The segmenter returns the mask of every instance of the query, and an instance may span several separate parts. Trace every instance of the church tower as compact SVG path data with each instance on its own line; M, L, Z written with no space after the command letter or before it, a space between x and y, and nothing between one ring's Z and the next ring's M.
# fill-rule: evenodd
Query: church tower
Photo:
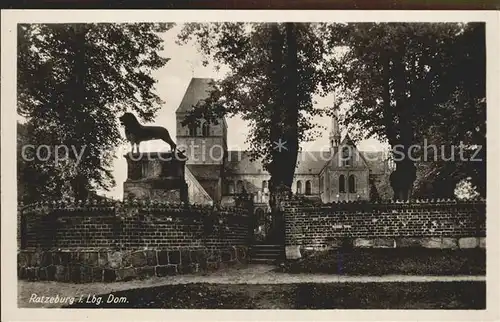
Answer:
M176 142L179 150L184 150L187 157L186 167L188 175L192 174L215 203L220 200L222 193L222 181L224 162L227 152L227 123L223 117L214 122L210 123L200 119L200 124L196 126L184 126L182 122L191 109L209 96L213 86L212 79L204 78L192 78L183 98L176 112Z
M333 117L332 115L330 134L329 133L330 148L333 153L335 153L340 145L340 142L341 138L340 129L338 121L338 111L336 110L335 109Z
M176 137L178 148L182 150L186 150L186 155L188 158L187 164L190 165L194 164L199 165L223 165L224 156L227 152L227 124L224 118L222 118L213 123L209 123L201 119L199 125L193 127L181 125L185 117L193 107L209 96L212 84L212 79L204 78L192 78L181 103L176 112L176 121L177 125L176 132Z

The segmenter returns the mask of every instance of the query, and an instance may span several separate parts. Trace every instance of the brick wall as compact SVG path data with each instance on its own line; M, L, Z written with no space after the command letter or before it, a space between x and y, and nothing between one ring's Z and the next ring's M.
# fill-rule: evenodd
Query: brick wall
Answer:
M460 203L453 201L374 204L366 203L336 203L324 205L304 205L302 201L290 200L283 203L287 247L304 248L325 248L349 240L355 245L375 245L379 243L381 247L396 247L404 244L419 243L426 237L428 242L432 241L439 243L438 247L443 247L454 239L458 247L458 238L484 237L486 233L485 214L485 203L481 201L474 202Z
M242 208L226 208L219 210L210 207L155 204L116 204L104 206L69 205L59 206L39 205L24 210L22 215L25 226L23 240L24 249L51 249L100 248L127 249L150 248L221 248L237 245L247 245L249 236L248 219L247 210Z
M21 215L22 245L18 260L19 278L55 280L64 281L110 281L128 278L170 274L218 268L222 263L234 263L246 258L246 248L249 243L250 236L248 210L243 208L228 208L216 209L212 207L201 206L139 202L96 204L37 204L23 209Z

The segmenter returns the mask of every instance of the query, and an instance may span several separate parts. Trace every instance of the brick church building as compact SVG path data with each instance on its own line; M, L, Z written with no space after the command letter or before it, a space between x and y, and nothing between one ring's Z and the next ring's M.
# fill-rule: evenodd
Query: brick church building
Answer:
M257 208L266 211L269 196L268 185L270 174L263 169L262 162L250 160L248 151L228 150L227 145L228 128L225 119L218 120L217 124L210 124L203 122L197 127L182 126L181 122L192 107L209 95L211 79L199 78L192 78L181 103L176 112L176 144L185 149L188 160L186 164L186 178L190 202L202 204L219 203L226 205L233 204L235 195L244 191L253 195ZM299 151L297 166L292 188L293 193L324 202L362 200L368 200L373 184L377 190L388 185L388 177L389 169L386 154L382 152L373 152L359 151L347 134L342 140L336 115L332 119L330 134L330 147L328 151Z

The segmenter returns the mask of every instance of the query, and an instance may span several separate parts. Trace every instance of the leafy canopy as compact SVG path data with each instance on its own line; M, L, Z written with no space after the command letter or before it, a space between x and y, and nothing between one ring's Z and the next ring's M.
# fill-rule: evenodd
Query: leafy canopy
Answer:
M152 72L164 66L169 59L160 56L164 44L159 34L169 29L173 25L147 23L127 24L104 23L94 24L18 24L18 114L25 118L26 124L25 141L36 146L45 145L64 145L71 151L85 150L80 164L76 162L77 155L71 152L69 164L54 164L36 159L20 164L21 181L29 187L28 199L57 198L68 192L64 183L70 183L77 198L85 197L86 192L101 188L108 189L115 184L110 169L114 149L121 140L117 115L127 110L134 112L144 120L151 121L163 102L155 93L155 79L151 77Z
M271 153L274 146L271 129L278 126L283 127L287 125L274 123L274 115L278 112L277 97L289 94L296 98L298 115L296 136L299 142L307 141L315 138L319 133L317 125L312 119L316 116L331 115L331 107L319 107L314 104L314 95L326 96L332 87L329 78L330 69L324 64L330 52L322 35L325 29L325 24L297 23L291 24L294 28L293 33L296 43L296 53L297 63L294 72L299 84L296 89L287 89L285 85L290 73L284 73L287 64L285 57L289 50L289 43L284 40L286 32L286 24L256 23L191 23L185 25L178 37L178 44L196 43L200 52L204 55L204 66L212 60L218 69L228 70L224 78L213 83L216 88L202 105L197 106L187 118L185 123L192 123L201 118L215 120L223 115L230 116L238 115L250 123L250 131L247 141L254 158L262 158L268 163L272 162ZM271 43L279 40L279 63L273 55ZM272 84L273 71L284 75L281 84ZM273 26L279 31L278 39L273 40ZM286 93L287 90L294 93Z
M434 187L426 193L437 196L452 196L457 182L470 175L478 186L485 187L486 124L485 91L486 70L485 63L485 29L482 23L363 23L330 25L330 44L344 49L331 63L336 70L336 82L341 90L341 98L350 105L343 123L349 126L356 125L361 128L358 138L374 136L388 141L391 146L417 144L423 147L425 142L444 148L448 156L452 146L457 146L462 142L469 147L469 157L476 152L474 146L482 146L483 162L432 160L422 162L416 184L418 194L429 184Z

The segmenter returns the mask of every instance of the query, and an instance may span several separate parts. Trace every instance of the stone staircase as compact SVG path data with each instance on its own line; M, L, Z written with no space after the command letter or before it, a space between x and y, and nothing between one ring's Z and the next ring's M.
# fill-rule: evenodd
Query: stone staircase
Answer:
M262 244L254 244L249 247L249 251L250 263L261 264L272 264L277 263L279 259L284 259L284 246L276 244L277 245L269 244L264 245Z

